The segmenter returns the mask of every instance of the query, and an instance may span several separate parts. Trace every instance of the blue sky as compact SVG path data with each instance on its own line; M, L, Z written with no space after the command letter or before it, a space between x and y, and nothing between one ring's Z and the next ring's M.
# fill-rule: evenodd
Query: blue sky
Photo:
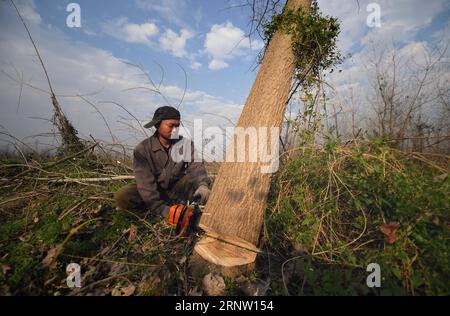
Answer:
M229 33L234 31L244 35L247 30L247 11L229 8L233 4L223 1L110 1L79 1L82 12L82 28L66 28L66 6L72 1L58 1L58 6L51 0L37 3L37 9L43 20L60 29L71 38L111 52L114 56L140 64L146 69L158 76L159 68L153 61L162 65L171 84L183 86L185 82L184 74L177 64L183 66L188 73L189 88L196 90L200 89L216 95L227 96L237 102L244 102L255 74L251 70L256 54L261 47L261 42L256 42L254 50L238 48L229 55L247 54L247 58L234 58L231 65L218 71L208 68L211 59L205 49L206 35L210 33L214 25L220 26ZM171 33L176 38L183 38L182 31L187 42L176 47L161 47L160 40ZM239 45L239 34L231 34L232 45ZM145 33L144 26L154 27L154 32ZM231 84L224 87L216 83L224 81ZM134 25L126 33L120 31ZM144 33L144 38L141 38L139 32ZM230 88L229 92L223 88Z
M81 8L81 28L68 28L66 7L71 1L41 0L16 0L37 42L48 68L56 93L62 95L60 101L66 114L83 136L88 138L90 133L101 139L108 139L107 127L91 106L79 98L67 96L97 92L85 98L97 105L119 138L131 146L144 136L131 117L121 109L107 101L119 102L144 124L158 106L168 103L176 106L182 98L187 75L187 89L181 109L187 124L200 117L209 125L228 126L237 120L256 76L255 61L262 47L261 39L254 38L251 42L244 36L249 30L250 8L230 8L247 1L161 0L157 1L133 0L128 1L106 0L77 1ZM369 51L371 41L379 44L390 43L407 52L415 52L422 46L432 47L437 41L449 39L449 0L422 1L418 0L377 1L381 9L381 28L367 27L367 4L374 2L360 0L360 9L355 1L320 0L319 4L324 13L337 16L342 23L342 33L338 43L343 53L353 55L342 66L343 72L330 77L331 82L339 89L344 89L350 85L362 87L367 80L364 70L364 57ZM23 82L46 90L45 81L23 28L7 0L0 3L0 85L0 126L20 138L49 131L48 123L41 119L51 117L52 109L46 94L35 89L13 82L10 77L23 76ZM166 100L147 90L131 88L148 86L146 78L124 62L142 65L166 96ZM29 137L27 141L37 141Z

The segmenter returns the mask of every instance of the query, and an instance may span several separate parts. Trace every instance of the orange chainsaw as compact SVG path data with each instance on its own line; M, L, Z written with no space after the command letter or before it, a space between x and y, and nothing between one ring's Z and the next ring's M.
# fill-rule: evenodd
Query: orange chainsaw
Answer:
M169 225L175 227L175 231L178 236L186 236L192 233L196 228L199 222L202 212L200 206L197 202L187 203L182 201L181 203L173 205L170 208L168 220Z

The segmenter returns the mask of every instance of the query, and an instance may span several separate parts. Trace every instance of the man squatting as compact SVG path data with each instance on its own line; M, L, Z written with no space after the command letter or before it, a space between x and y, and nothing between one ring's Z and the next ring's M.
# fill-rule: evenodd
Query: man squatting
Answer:
M152 136L144 140L135 147L133 154L133 166L136 183L127 185L116 192L115 197L116 206L120 209L135 210L147 210L151 215L164 217L171 225L186 230L191 224L193 209L184 206L185 202L197 199L200 204L205 204L210 194L209 186L211 182L207 174L204 164L193 160L194 147L191 142L192 153L190 162L182 160L176 163L172 158L171 151L176 143L182 141L182 136L177 137L181 116L178 110L168 105L157 109L154 114L152 121L143 126L147 128L155 127L156 131Z

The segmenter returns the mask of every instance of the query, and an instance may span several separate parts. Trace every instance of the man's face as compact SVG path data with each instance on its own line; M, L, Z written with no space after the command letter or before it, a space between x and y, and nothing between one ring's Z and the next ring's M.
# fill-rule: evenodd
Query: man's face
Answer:
M179 139L178 135L180 123L180 120L162 120L158 129L158 132L160 136L166 139Z

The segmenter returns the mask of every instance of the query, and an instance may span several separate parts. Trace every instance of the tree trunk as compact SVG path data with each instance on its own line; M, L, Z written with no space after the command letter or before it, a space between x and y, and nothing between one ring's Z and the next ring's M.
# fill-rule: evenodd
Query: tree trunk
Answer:
M207 234L195 245L195 252L204 259L216 265L228 267L244 266L254 262L258 251L257 247L261 230L264 220L264 216L270 184L271 174L261 172L261 166L265 165L258 158L258 162L224 162L220 169L199 225ZM283 120L286 104L290 90L295 65L290 36L280 31L276 31L270 42L265 54L262 64L236 127L255 127L259 136L259 127L275 127L280 128ZM303 8L308 11L311 5L311 0L288 0L285 9L294 9ZM248 157L248 149L246 145L245 151Z

